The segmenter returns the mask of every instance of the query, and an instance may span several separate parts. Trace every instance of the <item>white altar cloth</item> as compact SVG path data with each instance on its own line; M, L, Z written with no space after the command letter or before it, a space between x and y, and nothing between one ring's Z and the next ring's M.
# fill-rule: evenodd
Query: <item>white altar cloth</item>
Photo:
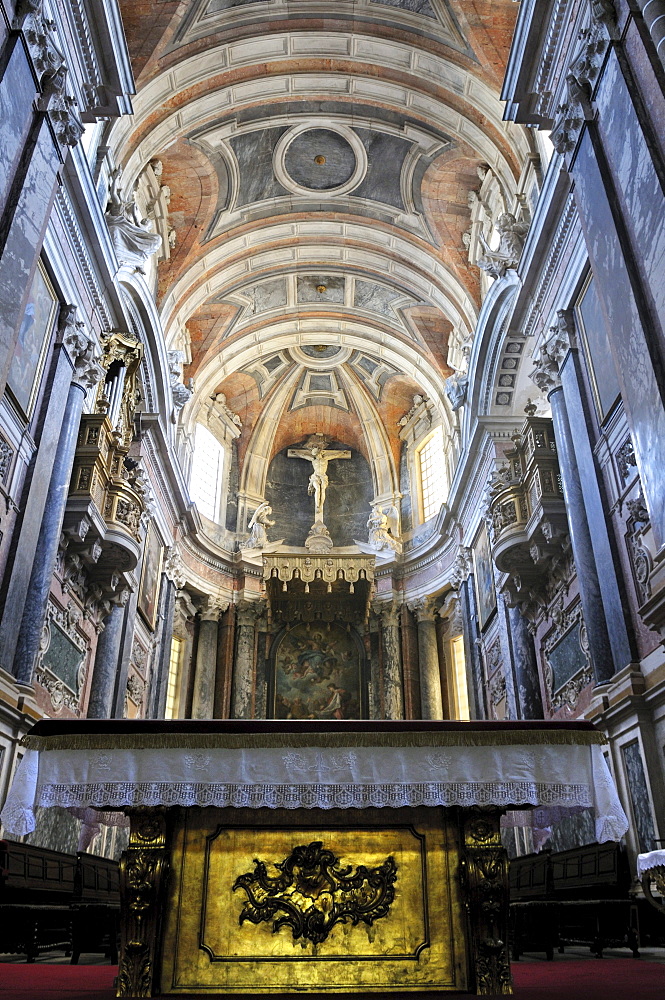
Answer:
M651 870L657 867L665 867L665 850L655 850L647 853L638 854L637 859L637 874L640 879Z
M619 840L629 827L600 745L577 744L517 743L513 745L386 746L194 748L127 748L26 750L2 812L2 821L9 835L24 835L35 829L35 808L60 806L70 809L90 824L86 810L119 810L133 806L198 806L268 808L350 808L423 806L536 806L568 809L593 808L597 841Z

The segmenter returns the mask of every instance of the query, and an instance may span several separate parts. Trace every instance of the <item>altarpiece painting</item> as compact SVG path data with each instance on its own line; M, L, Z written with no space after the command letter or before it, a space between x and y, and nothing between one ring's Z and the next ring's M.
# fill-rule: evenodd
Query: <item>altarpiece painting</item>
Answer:
M359 648L353 634L344 627L336 623L316 625L301 623L286 631L279 642L274 663L274 717L278 719L361 719L360 679L361 661Z

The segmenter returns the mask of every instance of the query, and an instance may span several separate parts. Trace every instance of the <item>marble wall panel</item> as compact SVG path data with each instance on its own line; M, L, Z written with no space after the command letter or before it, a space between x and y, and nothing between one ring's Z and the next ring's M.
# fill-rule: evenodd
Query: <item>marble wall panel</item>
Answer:
M341 276L319 274L298 276L297 281L297 302L302 303L333 302L340 303L344 302L345 277ZM324 291L318 291L317 288L324 288Z
M638 837L641 852L648 852L656 849L655 830L642 758L638 741L622 746L622 753L631 803L634 822Z
M665 357L665 230L665 198L644 133L636 114L635 108L617 57L616 50L612 50L596 97L599 113L598 124L609 166L612 172L624 219L631 238L636 261L652 301L655 315L654 331L660 336L661 355Z
M12 42L12 50L6 65L0 84L0 213L4 210L11 183L16 171L23 148L28 136L33 118L32 105L36 91L33 77L22 45L17 36Z
M368 161L368 168L366 176L359 186L353 190L353 197L365 198L391 205L401 210L405 209L401 191L401 174L405 158L413 146L412 142L390 135L365 129L355 129L367 151Z
M384 286L372 282L357 280L355 284L354 305L359 308L375 312L388 317L394 318L393 302L400 297L399 293L393 291Z
M43 117L38 126L35 145L28 164L24 183L16 202L11 220L6 215L3 224L10 223L6 241L0 250L0 394L4 389L8 364L12 355L25 300L34 271L54 193L56 176L60 162L47 121Z
M234 207L237 208L270 198L284 196L289 192L275 179L273 168L273 156L275 145L282 134L286 131L286 126L268 129L261 129L232 137L229 141L238 162L239 172L239 182Z
M399 467L400 486L399 487L402 494L401 506L400 510L401 514L401 529L403 533L412 530L413 524L413 509L411 493L411 485L408 461L408 446L404 442L401 449Z
M574 194L606 324L626 412L633 436L637 461L658 547L665 541L665 490L662 485L665 466L665 411L646 343L640 314L621 246L605 186L588 129L582 139L573 169L575 183Z

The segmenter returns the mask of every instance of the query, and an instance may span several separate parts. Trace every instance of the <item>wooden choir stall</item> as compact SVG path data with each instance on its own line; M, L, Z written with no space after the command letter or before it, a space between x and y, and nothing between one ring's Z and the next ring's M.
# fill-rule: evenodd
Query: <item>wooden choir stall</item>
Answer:
M628 826L602 752L603 737L588 723L516 722L304 722L44 720L24 738L26 750L2 815L7 830L18 836L34 829L34 807L67 807L83 820L83 831L99 822L130 822L129 844L121 859L121 939L117 996L199 994L460 992L510 994L507 860L500 836L500 818L510 807L561 810L595 809L597 841L619 840Z

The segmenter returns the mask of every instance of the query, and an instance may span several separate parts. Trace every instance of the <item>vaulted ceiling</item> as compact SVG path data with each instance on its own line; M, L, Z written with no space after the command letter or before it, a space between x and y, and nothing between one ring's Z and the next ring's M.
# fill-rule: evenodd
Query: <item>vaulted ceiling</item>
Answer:
M450 338L465 339L473 330L480 302L478 269L469 262L464 236L470 225L469 196L488 167L506 190L512 189L528 151L522 131L504 123L498 95L517 10L513 0L339 0L333 5L313 0L120 0L137 84L133 118L116 123L109 142L130 184L152 160L162 162L161 182L170 189L169 220L174 245L157 270L157 302L170 348L187 343L191 358L184 375L196 380L192 413L215 391L224 391L229 405L242 418L241 454L257 442L262 418L271 420L271 453L318 430L372 455L368 426L373 425L392 464L398 461L398 419L419 391L444 411Z

